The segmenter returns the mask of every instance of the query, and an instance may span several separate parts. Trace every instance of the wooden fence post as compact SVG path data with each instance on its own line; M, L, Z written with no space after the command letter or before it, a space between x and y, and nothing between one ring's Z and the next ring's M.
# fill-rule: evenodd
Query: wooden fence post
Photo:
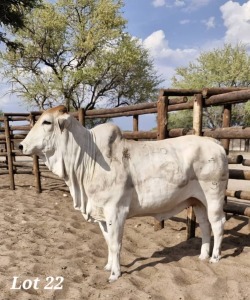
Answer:
M203 106L203 102L202 104L203 99L201 94L197 94L195 95L194 96L193 117L193 124L194 134L198 136L202 136L202 118ZM195 237L196 219L193 207L189 207L187 210L187 239L189 239Z
M85 128L85 109L84 108L80 108L78 111L79 121Z
M136 132L134 131L138 132L139 130L139 115L133 115L133 132ZM137 141L139 140L137 139L133 139Z
M13 152L15 149L15 145L13 140L11 138L11 149L13 154L12 154L13 170L14 175L16 173L16 169L18 168L15 167L16 157L14 152ZM14 137L13 130L10 130L10 136L13 137Z
M224 105L223 116L222 127L230 127L231 123L231 115L232 105L230 104L226 105ZM221 142L225 150L227 155L229 154L230 139L222 139Z
M6 139L6 141L7 155L8 167L10 183L10 189L15 190L14 174L13 165L12 148L11 141L10 128L9 124L9 120L8 116L4 116L5 135Z
M41 183L41 179L39 167L39 159L37 155L33 155L33 170L35 177L35 184L37 194L42 192ZM30 122L32 128L35 124L35 115L31 113L30 114Z
M231 123L231 119L232 105L230 104L225 104L224 107L223 114L222 127L230 127ZM225 150L227 155L229 154L230 143L230 139L221 139L222 146L223 146ZM226 194L224 198L225 204L227 204L227 198ZM226 212L226 219L228 219L228 215Z
M134 115L133 118L133 131L139 131L139 115Z
M157 140L161 140L167 138L167 129L168 115L167 117L168 109L168 97L164 96L160 94L157 104Z
M4 149L6 154L5 159L6 163L6 167L8 170L8 153L7 148L6 137L6 133L5 136Z
M168 113L168 97L164 96L164 92L162 89L158 98L157 107L157 140L161 140L167 138L167 131ZM162 221L155 221L154 228L155 231L157 231L164 228L164 220Z
M202 120L203 106L203 102L202 104L203 99L201 94L196 94L194 97L193 117L193 124L194 134L198 136L201 136L202 134Z

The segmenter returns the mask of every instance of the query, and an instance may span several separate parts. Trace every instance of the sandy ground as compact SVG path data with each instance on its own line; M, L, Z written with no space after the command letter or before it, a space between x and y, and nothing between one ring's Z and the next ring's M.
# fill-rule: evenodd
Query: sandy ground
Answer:
M79 211L74 211L70 195L61 190L61 182L47 179L43 181L44 192L38 195L35 191L33 177L28 175L15 175L17 186L15 192L8 189L8 178L4 175L0 175L0 202L1 206L0 223L0 300L11 300L62 299L66 300L97 299L129 299L133 300L152 299L189 300L224 299L245 300L250 299L250 240L248 218L233 216L226 222L222 254L222 260L217 264L211 264L207 261L198 261L201 243L199 227L196 231L197 238L186 241L186 233L185 212L167 221L164 229L158 232L153 232L153 218L134 218L126 222L121 261L122 265L122 277L116 282L111 284L107 283L109 274L103 270L107 255L107 248L98 225L88 223L84 220ZM45 289L49 275L53 281L49 287L62 286L61 290ZM24 290L32 280L36 280L36 290L33 283L30 289ZM18 277L15 285L13 280L14 276ZM11 289L11 287L18 288L23 285L22 289ZM60 284L60 276L65 280Z

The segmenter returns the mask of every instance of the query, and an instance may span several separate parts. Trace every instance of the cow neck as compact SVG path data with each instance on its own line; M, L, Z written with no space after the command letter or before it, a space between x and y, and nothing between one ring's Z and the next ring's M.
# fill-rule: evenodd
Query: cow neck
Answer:
M83 140L83 147L82 145L83 153L83 165L84 171L83 169L84 179L83 177L84 181L85 184L92 180L92 179L94 172L95 165L96 159L96 145L95 140L96 142L95 136L92 132L84 128L85 132Z

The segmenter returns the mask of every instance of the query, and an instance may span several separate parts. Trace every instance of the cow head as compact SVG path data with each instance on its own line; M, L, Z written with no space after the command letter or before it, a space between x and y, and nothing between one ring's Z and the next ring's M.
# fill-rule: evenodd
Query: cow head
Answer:
M56 137L61 134L65 128L69 127L71 118L67 111L66 107L61 105L57 107L49 109L43 113L39 119L35 124L28 134L24 140L20 143L19 148L23 153L27 155L31 155L35 154L42 157L50 153L52 154L55 150L56 142L57 138Z

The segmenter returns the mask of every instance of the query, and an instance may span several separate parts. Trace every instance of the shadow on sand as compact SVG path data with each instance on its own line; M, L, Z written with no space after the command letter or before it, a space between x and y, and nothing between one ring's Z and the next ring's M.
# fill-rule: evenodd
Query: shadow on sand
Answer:
M123 274L132 274L133 272L142 270L149 267L154 267L159 264L165 264L178 261L187 256L191 257L196 256L198 257L200 253L201 242L201 238L196 237L189 240L180 243L172 247L166 247L159 251L154 252L150 257L143 257L137 258L133 261L127 265L123 265L123 267L129 268L136 264L136 263L141 262L141 265L130 271L124 271ZM225 232L222 247L222 258L220 259L225 259L229 257L235 257L239 255L243 252L244 247L250 247L250 233L244 234L239 232L242 228L248 225L248 218L239 216L232 216L241 222L235 227L229 230L225 230ZM223 251L232 250L234 249L233 253L229 254L223 255ZM182 222L185 220L175 217L171 219L178 222ZM156 258L157 260L142 264L143 262L152 258ZM213 236L211 242L211 250L213 246Z

